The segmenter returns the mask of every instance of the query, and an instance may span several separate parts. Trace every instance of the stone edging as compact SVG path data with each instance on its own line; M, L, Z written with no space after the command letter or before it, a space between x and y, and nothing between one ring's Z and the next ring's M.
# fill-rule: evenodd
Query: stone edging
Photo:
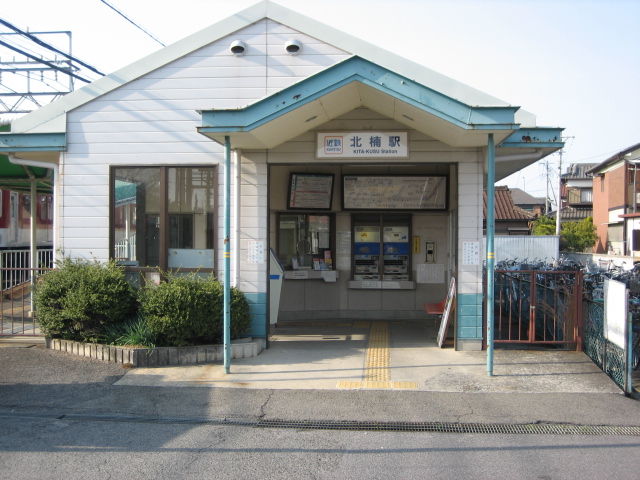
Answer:
M95 359L106 362L139 367L150 367L180 365L189 365L215 362L224 360L224 345L209 345L178 347L159 347L154 349L113 346L56 339L47 337L44 342L47 349L57 350L71 354ZM261 353L265 346L265 339L251 339L250 341L242 340L231 344L230 354L233 359L254 357Z

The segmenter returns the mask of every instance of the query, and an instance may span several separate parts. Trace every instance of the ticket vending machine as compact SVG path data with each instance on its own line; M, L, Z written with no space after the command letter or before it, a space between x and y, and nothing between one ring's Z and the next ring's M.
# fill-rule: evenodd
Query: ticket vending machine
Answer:
M380 259L380 225L369 226L363 225L354 225L353 253L354 255L354 280L381 280L379 269Z
M383 226L383 280L409 280L409 226Z

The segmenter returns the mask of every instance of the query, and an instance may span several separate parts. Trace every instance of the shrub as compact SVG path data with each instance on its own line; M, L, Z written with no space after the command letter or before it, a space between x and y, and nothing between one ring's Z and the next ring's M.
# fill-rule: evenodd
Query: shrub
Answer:
M99 337L104 330L105 326L121 322L132 314L135 308L135 291L126 279L121 268L116 265L115 260L104 263L82 259L74 260L65 257L56 269L45 274L35 286L33 294L36 316L41 329L45 335L81 341L92 341Z
M150 285L142 288L139 295L140 313L147 321L150 331L157 336L159 344L175 346L214 343L221 342L223 334L223 285L213 277L202 278L194 274L183 275L165 274L167 280L157 285ZM250 324L250 309L243 293L232 287L231 294L231 337L237 337L247 330Z

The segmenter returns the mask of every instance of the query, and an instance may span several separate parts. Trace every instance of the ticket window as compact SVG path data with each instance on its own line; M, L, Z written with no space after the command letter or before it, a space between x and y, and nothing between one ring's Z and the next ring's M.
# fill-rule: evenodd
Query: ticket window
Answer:
M285 270L334 270L333 262L334 220L332 215L312 214L280 214L278 222L278 257Z
M353 244L353 280L411 280L411 252L409 245L411 222L411 215L387 215L357 214L353 217L353 230L352 234Z

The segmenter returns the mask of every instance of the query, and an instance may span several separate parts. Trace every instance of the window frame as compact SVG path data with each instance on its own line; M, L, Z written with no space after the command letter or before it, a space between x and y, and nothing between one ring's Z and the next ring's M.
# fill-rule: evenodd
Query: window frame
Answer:
M160 234L158 251L166 253L159 256L157 267L137 266L127 266L127 271L148 272L154 272L161 271L215 273L218 269L218 259L217 251L218 239L216 234L217 230L218 186L218 179L219 173L217 165L200 165L196 164L180 165L173 164L165 165L111 165L109 175L109 258L115 259L115 189L116 173L118 169L160 169L159 188L161 194L159 200ZM201 267L193 267L169 268L170 221L168 188L169 169L206 169L212 169L214 179L212 196L214 200L213 212L206 212L208 218L212 213L213 228L206 228L207 235L209 231L213 234L212 247L214 253L213 268ZM137 218L136 224L140 223L141 219ZM210 239L207 236L207 247Z
M293 211L289 210L287 211L276 212L276 254L283 267L288 271L293 271L293 264L289 265L282 262L280 255L281 227L281 220L282 216L298 216L302 215L306 217L306 223L309 224L308 217L311 216L325 216L329 217L329 246L328 251L331 251L332 266L332 270L337 270L336 259L336 217L334 212L330 212L314 210L302 211Z

